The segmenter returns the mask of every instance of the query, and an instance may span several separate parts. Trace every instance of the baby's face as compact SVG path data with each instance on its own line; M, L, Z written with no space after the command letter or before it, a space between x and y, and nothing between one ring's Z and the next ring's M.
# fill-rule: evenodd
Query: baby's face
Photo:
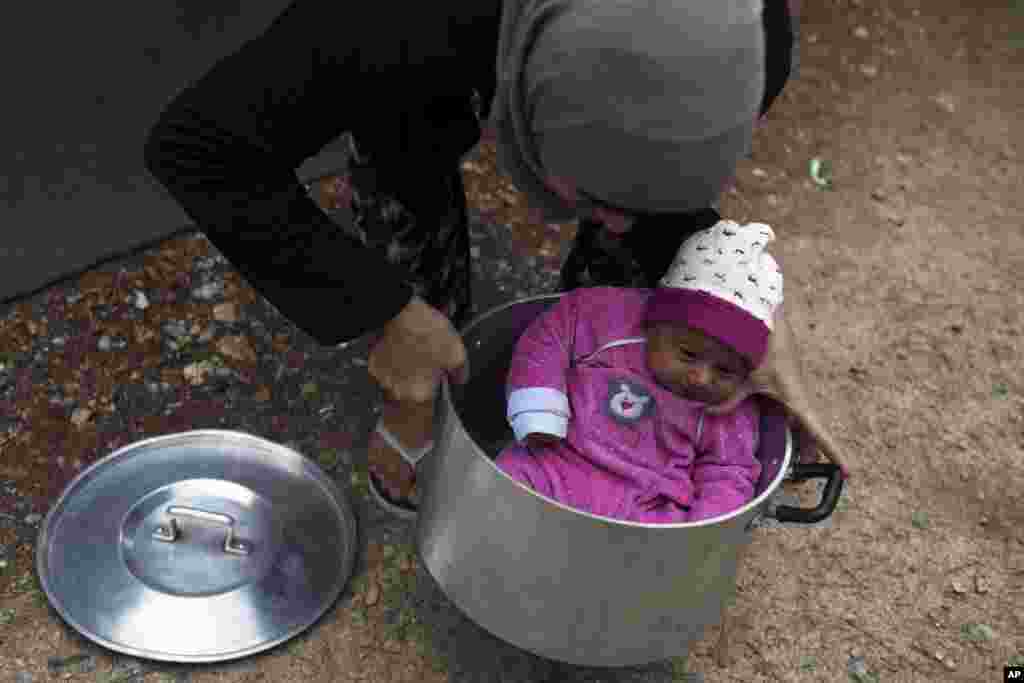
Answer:
M751 370L747 361L733 349L700 331L682 325L657 324L647 330L647 358L649 367L661 385L685 399L711 404L721 403L730 397L743 385Z

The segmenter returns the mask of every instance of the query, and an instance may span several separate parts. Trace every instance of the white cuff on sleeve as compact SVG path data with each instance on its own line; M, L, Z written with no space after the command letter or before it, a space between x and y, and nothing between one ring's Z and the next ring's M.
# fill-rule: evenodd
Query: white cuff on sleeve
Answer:
M571 416L568 397L561 391L548 387L528 387L512 391L509 396L507 416L518 440L522 440L529 433L538 432L556 435L561 438L566 437L568 420Z

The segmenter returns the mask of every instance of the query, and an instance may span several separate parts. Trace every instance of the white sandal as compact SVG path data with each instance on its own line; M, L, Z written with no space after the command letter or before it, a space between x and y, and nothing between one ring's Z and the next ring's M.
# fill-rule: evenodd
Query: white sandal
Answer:
M401 519L414 520L417 516L417 509L411 503L391 498L384 490L377 477L371 472L369 476L369 489L376 502L382 507ZM375 430L385 442L389 446L402 457L404 461L410 465L415 473L418 462L433 451L434 444L432 440L419 449L411 450L405 448L393 434L378 420Z

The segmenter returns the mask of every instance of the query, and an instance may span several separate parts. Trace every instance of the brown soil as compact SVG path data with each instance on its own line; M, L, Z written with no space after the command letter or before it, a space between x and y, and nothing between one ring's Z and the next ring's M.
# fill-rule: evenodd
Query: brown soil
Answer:
M1024 111L1024 7L985 2L969 4L834 0L803 5L801 76L787 87L722 208L731 219L767 221L780 237L774 250L786 274L786 305L805 353L806 371L853 469L848 502L829 529L759 531L740 577L729 667L720 668L712 656L718 630L711 629L690 660L712 681L847 681L850 656L861 656L877 681L996 681L1011 657L1024 657L1024 385L1022 381L1024 232L1019 122ZM442 681L435 657L386 637L379 577L396 569L371 545L368 565L342 606L308 635L253 666L210 667L192 674L195 681L301 680ZM79 428L38 394L16 406L28 427L0 439L0 476L46 503L80 467L130 437L99 434L87 419ZM11 681L15 670L35 672L37 681L62 679L46 672L46 657L71 655L81 648L31 590L32 547L22 543L11 566L0 569L0 675ZM188 318L202 329L209 321L209 308L180 302L150 306L144 320L118 332L139 341L139 356L52 355L47 378L75 396L85 368L95 364L95 385L83 399L97 413L105 410L114 387L161 353L142 340L167 317ZM541 226L531 220L518 193L493 171L493 149L485 142L465 167L472 205L515 228L519 250L550 260L571 236L572 226ZM176 239L134 277L151 289L189 269L197 243ZM48 327L25 306L0 327L0 349L17 353ZM58 312L88 326L90 308L113 292L109 274L91 273L78 284L87 298ZM832 163L831 188L818 187L807 170L814 157ZM230 275L228 300L248 304L255 295L240 277ZM990 627L992 638L973 641L962 630L978 623ZM175 429L174 415L143 426L144 434ZM342 184L326 182L320 189L326 206ZM67 455L54 478L54 443ZM228 362L242 372L252 368L242 354ZM185 386L181 372L166 372L166 382ZM100 658L99 673L109 670L110 659ZM405 634L416 643L416 623ZM153 671L146 681L172 675Z

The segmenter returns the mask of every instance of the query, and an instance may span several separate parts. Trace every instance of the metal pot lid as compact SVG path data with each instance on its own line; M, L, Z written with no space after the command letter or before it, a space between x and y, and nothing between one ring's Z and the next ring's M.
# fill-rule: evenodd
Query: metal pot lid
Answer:
M47 515L37 541L36 562L41 585L54 608L77 632L109 649L147 659L181 662L211 662L239 658L270 648L297 635L318 620L339 596L355 567L356 521L349 500L314 462L283 446L246 433L218 430L200 430L151 438L125 446L91 466L72 481Z

